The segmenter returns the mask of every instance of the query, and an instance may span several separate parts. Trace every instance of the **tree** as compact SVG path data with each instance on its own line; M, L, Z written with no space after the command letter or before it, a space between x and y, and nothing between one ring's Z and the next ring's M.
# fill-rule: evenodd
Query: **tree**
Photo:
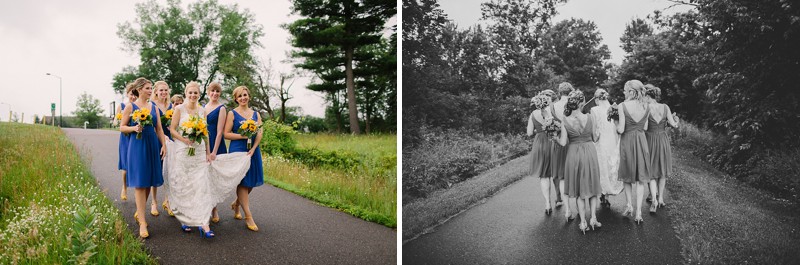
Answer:
M95 98L91 95L84 91L79 97L76 105L76 109L73 113L76 117L78 124L82 124L87 121L91 125L96 126L100 121L102 116L101 115L104 111L100 105L100 100Z
M252 77L254 61L252 48L261 46L257 39L263 35L262 26L255 23L253 16L248 10L239 11L237 5L219 5L216 0L207 0L189 4L187 10L182 9L179 0L168 0L164 7L153 0L136 4L136 20L119 24L117 35L124 41L124 49L140 55L140 64L137 68L127 67L114 77L114 89L120 87L131 73L155 80L165 80L172 90L173 94L182 94L184 85L190 81L200 81L207 86L211 81L220 77L241 82L249 81L244 77ZM200 99L206 94L204 89Z
M124 95L126 86L137 78L141 76L139 73L137 68L132 66L125 66L121 72L114 74L113 79L112 86L115 92Z
M274 89L276 89L275 93L280 101L280 114L281 112L280 120L281 124L286 122L286 109L287 111L286 102L293 98L289 93L289 91L296 80L292 74L281 73L279 79L279 85ZM291 82L287 84L290 80Z
M347 92L350 125L351 133L360 134L355 88L354 63L356 50L360 47L380 42L383 26L387 20L397 13L396 6L397 2L392 0L375 0L371 1L355 0L293 0L292 13L305 17L285 26L292 35L292 45L300 49L292 53L293 57L314 60L331 54L331 50L335 49L338 54L344 58L343 62ZM318 69L325 71L330 68L299 63L300 67L309 70Z
M608 77L602 61L611 58L607 45L601 44L602 38L594 22L573 18L568 20L561 21L549 29L543 40L546 62L554 70L555 74L562 75L578 89L586 90L590 93Z
M621 47L624 51L629 54L633 52L633 48L636 43L643 37L651 36L653 34L653 30L649 23L643 19L639 18L636 18L630 21L626 26L625 30L622 37L619 38L622 43Z

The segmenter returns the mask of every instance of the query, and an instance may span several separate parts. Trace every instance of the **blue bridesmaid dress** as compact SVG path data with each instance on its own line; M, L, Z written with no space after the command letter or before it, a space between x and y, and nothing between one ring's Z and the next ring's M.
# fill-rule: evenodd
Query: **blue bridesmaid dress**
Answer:
M127 170L127 153L128 143L130 136L130 134L128 134L120 132L119 143L119 150L118 169L121 170ZM124 103L120 103L121 108L123 111L126 107Z
M169 134L169 126L168 126L164 123L162 123L162 131L169 140L173 140L171 134L170 132ZM161 112L159 108L157 106L155 102L151 101L152 105L158 110L159 115L159 119L165 115L165 112ZM167 110L169 110L173 108L173 107L172 103L170 103ZM160 146L160 141L159 144Z
M251 157L250 167L242 181L240 183L241 186L248 187L257 187L263 185L264 182L262 158L261 156L260 147L257 147L254 153ZM229 153L240 152L248 152L246 138L241 140L230 140ZM235 132L243 122L247 120L234 110L233 109L234 116L232 132ZM257 121L257 115L254 110L252 117L253 120ZM251 139L251 143L255 144L255 139L258 135L254 135Z
M148 125L144 127L141 133L141 139L136 139L136 132L131 133L127 150L128 154L127 169L127 186L135 188L141 188L158 187L163 184L162 167L162 162L160 156L160 144L154 127L157 123L157 115L152 115L156 113L157 108L151 105L151 119L153 125ZM127 126L135 126L136 124L132 118ZM132 104L134 111L140 108L136 104Z
M206 118L208 126L207 125L208 130L209 142L211 151L213 151L215 147L215 140L217 136L217 126L219 119L221 109L223 105L220 105L214 110L209 113ZM220 146L216 154L224 154L228 153L225 143L224 136L220 142Z

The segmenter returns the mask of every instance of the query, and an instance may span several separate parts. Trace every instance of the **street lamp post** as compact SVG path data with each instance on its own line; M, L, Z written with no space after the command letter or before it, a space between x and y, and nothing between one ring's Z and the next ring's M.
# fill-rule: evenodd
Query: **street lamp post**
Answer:
M48 75L56 77L59 79L59 127L62 127L63 125L63 115L62 110L63 106L62 95L62 79L61 77L50 73L46 73L46 75Z

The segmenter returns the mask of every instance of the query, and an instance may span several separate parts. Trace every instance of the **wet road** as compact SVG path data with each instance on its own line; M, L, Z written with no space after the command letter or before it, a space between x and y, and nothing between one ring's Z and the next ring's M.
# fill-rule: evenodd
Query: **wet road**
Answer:
M604 226L600 229L582 234L578 228L578 220L567 222L564 216L564 207L554 210L551 216L544 215L544 202L538 179L528 177L512 184L484 202L464 212L438 227L431 233L423 235L403 245L403 264L639 264L682 264L679 241L672 227L668 209L660 209L656 215L649 215L649 203L643 200L642 209L643 223L637 226L632 217L621 217L625 202L624 192L611 198L611 208L602 207L598 212L598 220ZM573 204L571 208L574 214L577 207Z
M211 229L218 235L212 239L201 239L197 228L191 233L183 233L176 218L170 217L161 208L159 217L146 216L150 235L145 241L146 248L164 264L396 264L396 231L317 204L287 191L266 184L254 189L250 196L252 213L260 231L254 232L247 230L244 221L235 219L228 205L235 199L233 190L226 203L218 205L221 219L220 224L212 224ZM120 201L119 197L122 181L121 175L117 168L119 132L102 130L63 129L67 136L80 152L104 192L121 211L129 229L138 236L138 227L132 218L135 208L133 189L128 189L128 201ZM161 203L165 195L159 189L157 202Z

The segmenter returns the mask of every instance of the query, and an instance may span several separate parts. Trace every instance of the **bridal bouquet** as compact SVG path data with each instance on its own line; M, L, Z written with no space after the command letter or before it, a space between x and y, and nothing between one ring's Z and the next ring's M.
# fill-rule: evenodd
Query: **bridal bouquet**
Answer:
M618 106L615 102L614 104L610 106L607 113L607 117L608 121L614 121L619 119L619 115Z
M252 146L251 137L255 135L258 131L258 130L262 125L257 124L254 120L250 119L246 119L248 120L242 121L237 133L243 136L248 138L247 141L247 149L249 150Z
M204 138L208 135L207 125L205 119L200 117L196 115L191 115L188 120L180 125L181 129L181 135L186 138L198 143ZM188 152L188 156L195 156L195 148L191 145Z
M165 112L164 116L161 117L161 121L162 125L167 127L170 126L172 118L174 111L173 109L170 109Z
M148 109L138 109L131 114L131 118L137 123L142 126L152 125L151 115L150 114L150 110ZM137 133L136 138L137 139L141 139L141 133Z
M551 117L545 119L544 124L544 128L547 135L551 137L555 136L559 136L561 132L561 122L557 121Z

